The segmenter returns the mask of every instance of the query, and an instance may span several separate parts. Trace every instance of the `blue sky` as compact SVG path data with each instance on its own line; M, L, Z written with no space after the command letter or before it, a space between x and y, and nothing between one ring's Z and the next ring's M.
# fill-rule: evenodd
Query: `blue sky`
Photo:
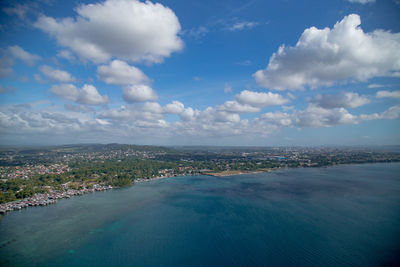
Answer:
M170 1L148 2L129 0L84 1L2 1L0 11L0 145L24 145L109 142L166 145L382 145L400 144L400 2L396 0L268 1Z

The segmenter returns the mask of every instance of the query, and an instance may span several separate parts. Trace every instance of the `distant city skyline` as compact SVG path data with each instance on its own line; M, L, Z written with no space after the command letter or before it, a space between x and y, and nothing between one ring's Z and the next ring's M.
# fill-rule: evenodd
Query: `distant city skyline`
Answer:
M271 1L178 1L174 0L156 1L118 0L96 1L26 1L2 1L0 10L0 145L48 145L82 143L125 143L163 145L278 146L359 145L400 145L400 2L395 0Z

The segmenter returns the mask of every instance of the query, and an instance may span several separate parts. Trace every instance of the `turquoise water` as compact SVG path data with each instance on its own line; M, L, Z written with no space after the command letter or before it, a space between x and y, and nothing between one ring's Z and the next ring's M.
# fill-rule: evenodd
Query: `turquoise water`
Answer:
M205 176L169 178L105 192L100 192L60 201L55 205L13 212L3 217L0 223L0 266L201 266L260 266L359 266L398 265L400 252L400 163L334 166L326 168L294 169L282 170L270 173L252 174L218 178Z

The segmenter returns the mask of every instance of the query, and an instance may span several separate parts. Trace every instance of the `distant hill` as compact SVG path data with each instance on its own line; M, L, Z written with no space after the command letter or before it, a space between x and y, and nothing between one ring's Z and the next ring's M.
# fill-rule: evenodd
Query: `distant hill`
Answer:
M121 144L114 143L110 144L72 144L52 146L23 147L19 146L13 147L0 147L0 153L14 153L30 155L35 154L56 152L71 153L86 152L97 152L117 150L128 150L128 149L140 151L145 151L170 152L174 150L171 148L163 147L159 146L141 145Z

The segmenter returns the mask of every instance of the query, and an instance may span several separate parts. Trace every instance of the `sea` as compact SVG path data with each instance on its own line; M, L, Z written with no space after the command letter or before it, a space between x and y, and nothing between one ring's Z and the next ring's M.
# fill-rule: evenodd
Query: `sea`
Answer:
M284 169L271 172L221 177L203 176L176 177L139 183L132 186L61 200L55 205L31 208L9 213L0 220L0 266L400 266L400 163L379 163L375 164L345 165L320 168L306 168Z

